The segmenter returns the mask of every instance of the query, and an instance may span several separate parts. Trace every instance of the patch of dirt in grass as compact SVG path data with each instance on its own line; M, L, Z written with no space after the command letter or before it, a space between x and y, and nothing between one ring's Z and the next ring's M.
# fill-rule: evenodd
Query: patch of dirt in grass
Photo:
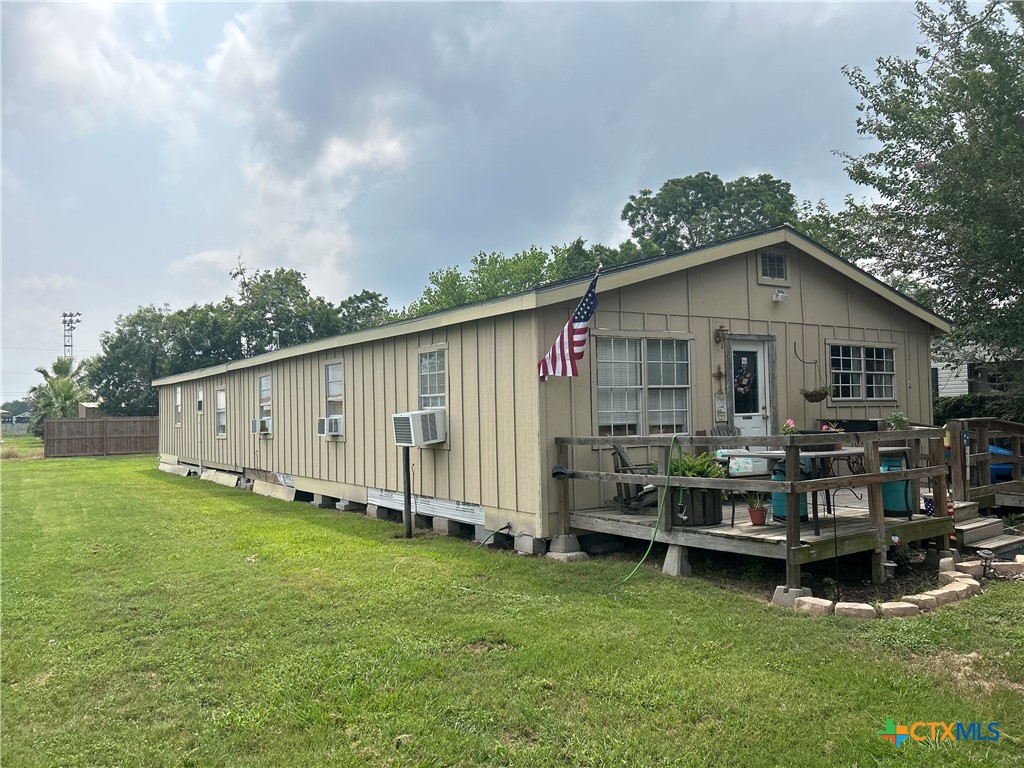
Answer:
M34 680L34 684L38 687L43 687L52 676L54 672L48 671L38 675Z
M953 682L959 690L980 692L989 695L997 688L1004 688L1024 693L1024 685L1010 680L999 670L998 666L976 652L962 654L947 650L943 650L930 654L916 654L912 656L912 661L915 666L923 667L938 677L943 677Z
M481 655L490 651L499 651L514 650L515 646L508 642L503 640L493 641L484 641L483 640L464 644L464 649L475 655Z
M539 740L535 734L531 732L523 733L514 733L503 729L499 738L500 743L504 746L513 749L534 749L540 744Z

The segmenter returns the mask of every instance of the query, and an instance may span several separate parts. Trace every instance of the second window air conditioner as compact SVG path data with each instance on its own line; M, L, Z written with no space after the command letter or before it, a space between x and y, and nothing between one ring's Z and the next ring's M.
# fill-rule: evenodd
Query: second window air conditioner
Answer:
M322 437L333 436L342 436L344 433L344 415L334 415L336 416L323 417L317 419L317 434Z
M445 408L440 408L392 414L396 446L411 447L446 442Z
M251 420L251 432L254 434L271 434L271 417L264 417Z

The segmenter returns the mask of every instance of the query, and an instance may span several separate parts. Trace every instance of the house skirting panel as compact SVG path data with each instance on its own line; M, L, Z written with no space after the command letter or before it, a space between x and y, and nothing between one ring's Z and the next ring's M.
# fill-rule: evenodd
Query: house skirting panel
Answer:
M482 506L459 501L414 495L412 497L412 511L416 514L432 517L436 516L473 525L485 525L485 512ZM367 488L367 503L396 510L404 510L404 496L403 492L374 488Z

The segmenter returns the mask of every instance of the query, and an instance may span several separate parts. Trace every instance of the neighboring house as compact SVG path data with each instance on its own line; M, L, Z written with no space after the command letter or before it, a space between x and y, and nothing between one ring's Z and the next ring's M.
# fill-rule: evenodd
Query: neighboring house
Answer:
M13 418L13 423L18 424L28 424L31 420L31 412L26 412L21 414L15 415Z
M986 394L1006 391L1008 384L1014 380L1024 380L1024 361L1012 361L999 363L977 362L958 365L933 361L932 374L932 385L937 397L951 397L969 394Z
M556 436L690 433L727 421L749 435L772 434L787 417L812 430L823 419L877 420L898 408L913 422L931 422L930 347L932 336L950 331L942 319L786 226L607 271L597 283L599 304L578 378L538 381L537 366L579 302L592 276L158 380L161 461L204 466L280 482L305 492L401 508L402 451L395 447L392 413L443 407L448 439L442 444L412 449L412 489L431 514L496 530L511 521L514 532L547 539L558 532L559 483L551 478ZM573 507L602 504L596 482L573 490ZM610 468L606 455L594 451L576 453L574 467ZM834 389L821 403L807 403L798 390L815 388L826 380ZM331 422L338 435L318 437L318 419L341 416Z

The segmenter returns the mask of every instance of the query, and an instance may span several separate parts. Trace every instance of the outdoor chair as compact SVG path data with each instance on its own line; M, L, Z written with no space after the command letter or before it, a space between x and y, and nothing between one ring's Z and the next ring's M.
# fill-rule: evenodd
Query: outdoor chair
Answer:
M742 436L742 432L739 428L732 424L718 424L706 431L701 430L696 433L699 436L735 437ZM725 470L727 478L733 476L731 472L733 465L733 460L727 457L715 459ZM728 495L731 505L731 516L730 527L733 527L735 523L736 501L736 493L729 490ZM743 475L748 476L753 473L747 470ZM748 463L750 459L745 459Z
M639 483L617 482L616 487L616 495L611 501L628 509L636 509L656 505L658 501L658 496L656 486ZM614 471L618 473L644 475L658 474L658 468L656 464L634 464L623 448L618 445L611 445Z

